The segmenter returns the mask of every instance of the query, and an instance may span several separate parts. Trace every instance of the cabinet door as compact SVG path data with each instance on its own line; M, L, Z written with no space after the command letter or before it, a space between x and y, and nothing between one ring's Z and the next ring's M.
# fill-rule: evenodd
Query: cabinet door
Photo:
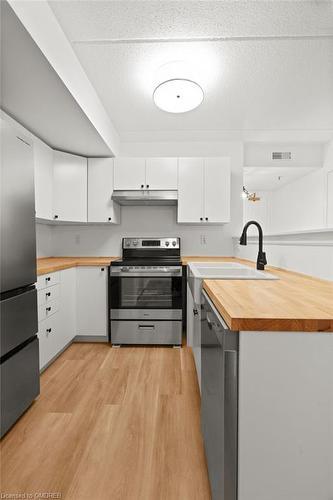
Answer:
M178 162L178 158L146 158L146 188L158 190L176 190L178 186L177 178Z
M145 178L145 158L116 158L114 161L114 189L119 190L135 190L142 189L146 185Z
M107 299L108 267L87 267L83 266L77 268L77 329L76 334L80 336L107 336Z
M224 223L230 221L230 162L229 158L205 158L204 177L204 212L205 222L212 223Z
M333 170L328 172L327 179L327 227L332 228L333 226Z
M178 177L178 223L200 223L203 219L204 215L203 198L203 180L204 160L199 158L179 158Z
M99 223L104 222L115 223L119 223L119 217L120 213L118 204L114 203L111 198L113 190L113 181L114 167L112 158L88 158L88 222L95 222Z
M87 222L87 159L85 158L62 152L54 151L54 184L53 219L61 221Z
M38 327L39 351L40 367L40 371L54 358L55 358L60 350L59 339L59 312L50 317L39 322Z
M53 150L48 146L40 141L34 141L34 162L35 184L35 198L36 218L52 220L53 218Z
M76 332L76 289L77 267L61 271L61 276L59 298L60 305L58 314L59 318L58 346L61 351L75 336Z

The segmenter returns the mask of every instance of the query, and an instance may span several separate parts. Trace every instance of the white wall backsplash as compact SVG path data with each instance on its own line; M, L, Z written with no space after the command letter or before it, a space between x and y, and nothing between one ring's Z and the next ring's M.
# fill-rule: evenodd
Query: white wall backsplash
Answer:
M229 225L219 226L208 226L182 225L176 223L176 207L143 206L141 207L123 206L120 225L104 226L99 225L77 226L56 226L52 228L53 236L53 255L84 256L88 255L111 256L121 255L121 237L133 237L144 236L148 237L169 236L177 236L181 238L182 251L183 255L232 255L233 251L231 231Z
M44 224L36 224L36 249L37 257L48 257L53 255L52 234L52 227Z

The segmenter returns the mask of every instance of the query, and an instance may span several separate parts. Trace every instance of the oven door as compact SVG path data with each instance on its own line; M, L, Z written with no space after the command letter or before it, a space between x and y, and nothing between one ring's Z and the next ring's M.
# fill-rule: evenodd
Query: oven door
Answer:
M182 309L182 275L178 273L173 273L162 275L149 275L137 273L133 275L126 273L123 274L111 271L110 288L110 306L111 310L128 309L157 309L161 310L166 309Z

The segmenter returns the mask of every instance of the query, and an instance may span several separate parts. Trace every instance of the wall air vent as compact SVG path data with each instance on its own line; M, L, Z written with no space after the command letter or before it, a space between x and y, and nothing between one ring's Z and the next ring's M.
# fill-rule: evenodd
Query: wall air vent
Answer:
M292 158L291 152L272 152L272 160L291 160Z

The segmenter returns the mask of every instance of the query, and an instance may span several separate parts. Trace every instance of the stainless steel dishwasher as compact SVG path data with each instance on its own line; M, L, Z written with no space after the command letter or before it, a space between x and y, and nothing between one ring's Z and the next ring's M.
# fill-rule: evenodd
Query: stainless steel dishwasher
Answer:
M237 455L238 441L238 357L239 333L230 330L225 322L218 312L205 292L202 293L201 322L201 423L212 495L212 500L237 500L237 479L238 459Z

